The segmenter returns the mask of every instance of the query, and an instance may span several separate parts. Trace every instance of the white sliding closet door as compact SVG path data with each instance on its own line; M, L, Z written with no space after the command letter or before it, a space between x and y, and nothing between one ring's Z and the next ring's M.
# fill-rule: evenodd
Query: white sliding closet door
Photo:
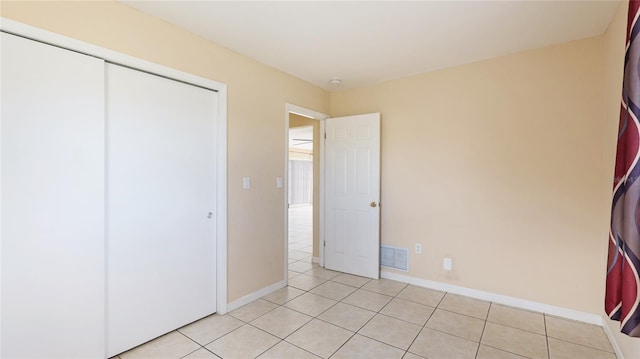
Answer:
M1 358L99 358L105 355L104 173L104 62L99 59L12 35L2 33L0 39L1 57L0 177L1 318Z
M215 221L216 165L216 140L217 92L115 65L107 64L107 328L108 356L116 354L212 313L216 311L216 225Z

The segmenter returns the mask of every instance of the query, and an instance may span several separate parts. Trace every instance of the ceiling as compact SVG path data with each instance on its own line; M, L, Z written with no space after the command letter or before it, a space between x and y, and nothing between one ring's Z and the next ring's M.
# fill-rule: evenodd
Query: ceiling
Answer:
M128 5L190 31L221 45L330 91L352 88L472 62L521 51L603 34L606 30L619 4L619 0L597 1L538 1L388 1L259 1L255 2L235 1L120 1ZM339 85L329 84L331 78L340 78L343 82Z

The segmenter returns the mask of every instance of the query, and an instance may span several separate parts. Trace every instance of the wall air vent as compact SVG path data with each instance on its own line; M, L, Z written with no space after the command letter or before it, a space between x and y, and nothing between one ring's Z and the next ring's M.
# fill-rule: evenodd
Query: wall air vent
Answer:
M404 248L382 245L380 253L381 257L381 266L384 267L404 271L408 271L408 249Z

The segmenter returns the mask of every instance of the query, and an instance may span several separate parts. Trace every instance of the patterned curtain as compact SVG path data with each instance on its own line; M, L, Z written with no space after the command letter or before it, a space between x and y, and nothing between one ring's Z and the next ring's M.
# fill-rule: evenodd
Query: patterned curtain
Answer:
M640 29L640 24L637 23L640 1L630 1L628 18L624 75L615 170L612 210L609 238L608 263L606 283L605 309L609 317L620 322L622 332L634 337L640 337L640 282L639 277L640 265L640 147L640 40L637 36Z

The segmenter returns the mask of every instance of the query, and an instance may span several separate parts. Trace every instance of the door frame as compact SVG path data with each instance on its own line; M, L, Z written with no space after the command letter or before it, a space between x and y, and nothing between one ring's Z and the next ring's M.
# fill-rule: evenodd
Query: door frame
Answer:
M285 285L288 285L288 241L289 237L288 224L289 211L288 198L288 181L289 175L288 171L289 155L289 114L292 113L311 119L320 121L320 152L318 155L320 163L319 164L320 171L319 178L319 224L319 236L318 240L319 250L319 256L318 263L324 268L324 247L322 244L324 241L324 144L325 120L330 117L329 115L286 102L285 105L285 127L284 176L283 180L284 194L284 274Z
M28 25L12 20L0 17L0 31L5 32L73 51L100 58L106 61L186 83L216 91L218 95L218 107L216 123L217 144L216 189L216 211L215 215L216 223L216 293L217 299L216 312L224 315L227 311L227 85L202 77L194 75L125 54Z

